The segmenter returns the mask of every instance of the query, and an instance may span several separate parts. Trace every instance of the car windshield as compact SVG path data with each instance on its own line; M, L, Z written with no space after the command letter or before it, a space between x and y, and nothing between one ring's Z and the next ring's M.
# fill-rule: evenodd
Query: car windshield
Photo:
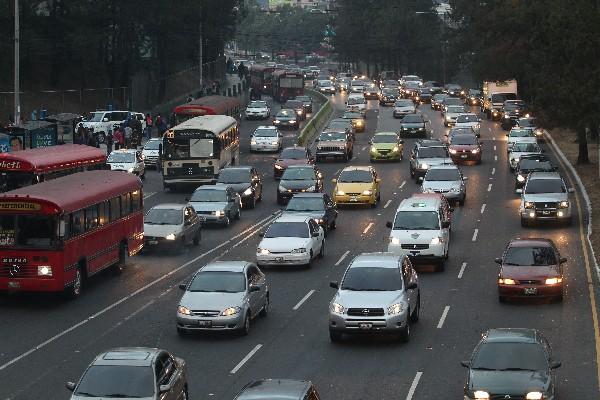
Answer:
M395 102L395 107L413 107L414 105L412 101L410 100L400 100Z
M349 97L348 100L348 105L352 105L363 104L367 101L362 97Z
M398 136L395 134L377 134L373 136L372 142L375 143L398 143Z
M281 179L284 180L316 180L314 168L310 167L302 167L298 168L292 167L286 169Z
M516 143L512 146L511 151L514 152L540 152L541 150L539 146L537 144L533 143Z
M418 158L422 159L427 158L444 158L448 157L447 151L445 147L427 147L423 148L420 148L418 152Z
M524 266L548 266L557 264L557 259L553 248L549 246L524 247L516 246L511 246L506 252L503 263L507 265Z
M128 398L145 398L154 396L154 376L151 366L106 365L92 365L85 373L78 385L74 394L82 397L107 398L111 397Z
M251 179L250 171L246 169L228 168L224 168L220 173L217 182L220 183L236 184L239 183L250 183Z
M461 127L463 128L458 127L460 128L452 128L449 133L449 137L450 136L458 134L473 134L473 129L469 127Z
M476 136L472 135L454 135L451 141L452 146L453 145L475 145L477 144L477 140Z
M535 120L533 119L521 119L518 121L518 125L521 127L535 127Z
M452 105L447 107L447 113L464 113L465 109L461 106L456 106Z
M488 342L480 345L472 360L471 369L498 370L530 370L534 371L547 370L548 366L544 350L540 345L533 343L528 343L510 342L506 343L498 342Z
M182 222L182 210L178 209L156 208L151 208L146 214L144 218L144 224L161 225L180 225Z
M509 136L512 137L534 137L534 134L530 133L532 132L528 130L518 129L514 129L510 131Z
M225 190L207 190L201 189L195 191L192 195L190 202L227 202L227 197Z
M407 115L402 119L402 123L423 123L423 118L419 115L415 115Z
M505 110L508 111L513 111L521 109L523 105L514 103L507 103L504 107Z
M253 135L255 137L277 137L278 135L278 133L276 129L256 129Z
M294 109L302 108L303 106L303 105L302 101L296 100L288 100L285 104L284 106L287 108Z
M475 115L470 114L466 114L464 115L459 115L457 118L457 123L465 123L478 122L478 117Z
M324 132L319 135L319 141L345 141L346 139L346 133L344 132Z
M267 108L267 103L263 101L254 101L249 104L248 103L248 108Z
M294 196L289 202L286 208L286 211L324 211L325 208L323 199L319 197L300 197Z
M448 95L442 94L437 94L433 96L433 100L436 101L440 101L444 100L447 96Z
M38 249L54 248L60 244L58 233L58 218L54 215L31 215L19 213L19 215L13 214L0 214L0 247L12 247ZM73 224L83 224L82 217L73 216Z
M159 141L161 140L150 140L145 144L144 149L145 150L158 150L161 142Z
M360 113L356 112L348 112L344 113L342 118L351 119L362 119L362 115Z
M330 85L332 85L330 81L328 80L322 80L318 82L318 85L322 87L332 86Z
M297 96L296 99L297 100L304 102L310 102L312 101L310 97L308 96Z
M399 211L396 215L393 227L396 230L439 230L440 228L438 212L432 211Z
M387 96L394 96L398 95L398 91L399 90L390 88L386 88L382 90L382 93Z
M294 110L284 109L286 110L282 110L277 113L277 117L282 118L282 117L289 118L294 118L296 115Z
M397 291L403 289L402 277L399 268L365 267L357 267L355 268L349 268L344 277L341 287L342 290L359 291Z
M345 170L341 172L339 177L338 182L345 183L369 183L373 182L373 176L371 172L366 170Z
M530 179L527 183L526 189L525 193L530 194L553 193L564 193L566 192L565 188L561 179Z
M189 284L188 291L193 292L209 292L232 293L244 292L246 288L246 283L244 274L239 272L223 271L201 271L195 275L193 279Z
M293 149L287 148L289 149L284 149L281 153L279 158L282 159L306 159L306 150L302 149Z
M553 167L550 161L540 161L532 159L528 159L524 158L526 159L521 159L519 166L520 170L544 170L549 171L553 169Z
M349 128L350 121L331 121L328 125L326 129L327 130L344 130Z
M107 160L108 163L134 163L135 161L135 154L134 154L130 152L111 152Z
M448 106L452 105L461 106L462 109L462 100L458 98L452 97L447 97L447 95L444 99L444 104Z
M425 181L457 181L461 180L460 172L456 169L430 169L427 173L425 177Z
M308 226L305 222L276 222L271 224L264 236L266 238L293 237L302 238L306 238L310 237Z

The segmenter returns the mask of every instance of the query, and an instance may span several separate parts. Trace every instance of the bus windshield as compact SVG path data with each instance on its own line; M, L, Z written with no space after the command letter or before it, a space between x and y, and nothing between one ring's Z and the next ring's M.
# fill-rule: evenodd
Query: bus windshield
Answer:
M215 155L215 139L213 138L196 139L180 138L173 139L166 139L165 152L165 158L170 159L206 158L218 158Z
M56 247L58 243L57 236L57 217L48 215L32 215L22 214L18 215L10 214L0 214L0 247L7 247L34 248L47 248Z

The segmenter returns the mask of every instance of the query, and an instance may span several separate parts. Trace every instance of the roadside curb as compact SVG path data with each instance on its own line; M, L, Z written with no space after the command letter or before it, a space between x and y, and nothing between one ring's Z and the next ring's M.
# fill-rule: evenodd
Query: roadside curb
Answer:
M549 132L544 130L545 135L555 152L567 167L570 173L574 178L584 199L586 208L588 212L588 217L586 238L592 255L593 264L595 268L598 280L600 281L600 268L598 264L594 248L593 248L591 240L592 230L592 208L588 193L576 170L560 149Z
M329 117L333 113L333 108L329 99L329 98L316 91L309 89L305 89L305 91L314 96L319 96L325 100L324 104L321 108L307 124L303 128L299 134L297 143L304 146L309 143L316 133L322 129L324 124L328 121Z

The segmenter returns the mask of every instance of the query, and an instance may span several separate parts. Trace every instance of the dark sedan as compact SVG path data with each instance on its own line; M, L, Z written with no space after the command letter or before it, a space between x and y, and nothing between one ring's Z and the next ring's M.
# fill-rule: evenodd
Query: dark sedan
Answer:
M296 112L292 109L281 109L276 115L273 120L273 125L280 128L289 127L296 129L299 127L299 120L297 117Z
M312 113L313 111L313 101L312 97L305 95L301 95L303 96L296 96L295 100L302 101L305 113Z
M301 121L306 119L306 114L303 101L296 99L294 100L288 100L283 104L282 109L291 109L295 111L298 120L302 120Z
M543 154L533 154L521 156L519 161L515 169L515 190L520 189L524 187L528 175L533 172L552 172L557 170L557 167L553 164L548 156Z
M256 202L262 200L262 180L256 168L249 166L237 166L235 167L227 167L220 172L217 184L223 184L232 187L240 196L244 208L255 208Z
M555 400L555 378L552 370L560 367L561 363L553 359L550 345L546 338L538 330L532 329L518 328L512 329L505 328L501 329L492 329L484 333L482 338L475 348L469 361L462 361L461 365L469 369L467 379L464 388L464 400L487 399L504 399Z
M283 149L279 156L275 157L274 170L274 178L277 179L281 178L285 170L291 165L305 165L314 163L314 158L310 150L306 148L298 146L294 146Z
M305 215L315 220L318 224L322 226L324 230L325 236L327 236L329 230L332 230L336 228L336 222L338 214L337 208L328 194L324 193L297 193L290 200L284 212L286 214L292 214L296 215L300 214Z
M382 90L379 97L379 104L382 105L392 105L400 98L400 94L399 89L395 88L387 88L387 87L383 89Z
M236 396L233 400L277 400L288 399L317 400L321 398L313 384L309 381L303 381L287 379L265 379L263 380L253 381L247 384Z
M422 114L407 114L402 120L400 127L400 136L403 138L410 136L416 136L424 138L428 138L431 132L431 127L429 121L425 119Z
M323 188L323 175L315 165L295 165L288 167L282 176L277 189L277 204L285 204L297 193L315 193L322 192Z

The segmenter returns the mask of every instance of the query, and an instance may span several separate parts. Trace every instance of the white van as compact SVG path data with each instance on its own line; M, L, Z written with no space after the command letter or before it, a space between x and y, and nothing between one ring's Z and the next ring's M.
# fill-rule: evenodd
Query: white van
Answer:
M439 193L420 193L402 201L397 210L393 221L388 222L387 226L391 229L387 251L399 255L408 255L413 263L434 264L438 270L443 270L445 261L448 257L450 244L451 209L446 199Z
M364 116L366 113L366 108L367 102L362 92L359 94L350 94L347 100L346 105L347 111L355 111L360 112Z
M82 125L87 128L93 128L94 132L98 134L99 140L100 143L104 143L106 135L112 132L115 124L120 124L127 119L130 112L132 116L140 121L142 126L142 131L146 126L145 116L143 113L127 111L95 111L90 113L90 117L82 122Z

